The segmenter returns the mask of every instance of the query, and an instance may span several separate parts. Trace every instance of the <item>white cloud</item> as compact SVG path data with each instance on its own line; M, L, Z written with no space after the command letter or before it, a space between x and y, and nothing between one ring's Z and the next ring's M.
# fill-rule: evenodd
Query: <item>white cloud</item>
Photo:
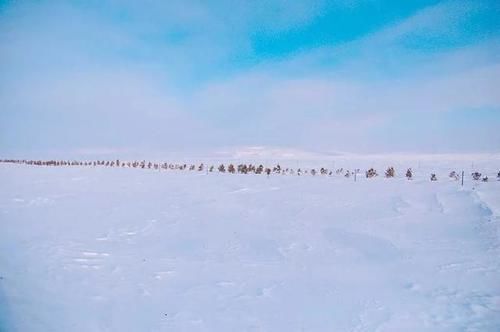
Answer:
M435 51L410 49L405 42L406 38L441 36L460 32L460 23L466 21L470 11L484 10L470 1L466 7L449 2L425 9L411 17L354 41L333 47L324 47L297 54L289 58L268 61L249 69L220 74L219 79L207 79L206 71L217 70L232 65L227 59L250 46L247 34L253 25L260 25L270 33L279 33L296 24L305 24L319 12L324 3L318 2L306 10L303 3L290 5L279 0L269 8L247 2L235 7L231 15L200 3L181 2L156 2L149 7L132 1L127 7L131 17L114 17L110 20L96 14L91 7L77 8L67 5L27 6L0 19L0 58L3 76L0 80L0 91L2 140L26 146L39 144L114 149L126 146L156 148L229 144L322 146L337 149L384 149L390 147L381 134L395 129L394 119L424 117L434 118L452 112L484 108L499 109L500 45L498 39L486 39L466 46ZM483 147L498 150L498 143L485 141ZM433 144L428 141L417 147L425 149ZM402 137L402 141L417 141L416 137ZM114 12L116 4L108 3L109 11ZM446 138L445 132L434 137Z

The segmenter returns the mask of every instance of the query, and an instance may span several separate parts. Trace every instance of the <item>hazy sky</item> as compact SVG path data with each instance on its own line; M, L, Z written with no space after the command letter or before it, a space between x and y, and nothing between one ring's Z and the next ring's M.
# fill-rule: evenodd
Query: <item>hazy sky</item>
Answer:
M500 151L500 1L389 1L367 0L311 1L126 1L0 1L0 154L23 151L56 150L60 151L99 150L107 151L132 149L167 150L257 145L282 146L334 151L371 152L419 151L423 152Z

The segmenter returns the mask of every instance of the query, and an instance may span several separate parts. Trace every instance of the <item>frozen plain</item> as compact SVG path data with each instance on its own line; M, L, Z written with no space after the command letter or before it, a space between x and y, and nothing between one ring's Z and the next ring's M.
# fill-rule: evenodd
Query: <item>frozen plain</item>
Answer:
M455 161L429 161L420 166L413 181L408 181L401 176L406 169L399 168L396 179L377 179L309 176L207 174L203 172L155 171L133 169L40 167L0 164L0 331L500 331L500 182L493 178L499 167L498 158L479 165L488 172L492 182L474 183L467 177L464 188L446 177ZM430 171L438 172L439 182L431 183L428 177ZM389 165L381 158L380 165Z

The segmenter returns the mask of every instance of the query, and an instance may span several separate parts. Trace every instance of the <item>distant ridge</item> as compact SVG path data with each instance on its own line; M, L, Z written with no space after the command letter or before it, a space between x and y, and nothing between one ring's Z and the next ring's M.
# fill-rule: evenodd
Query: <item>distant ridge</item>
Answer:
M247 147L227 148L216 151L215 153L218 157L240 159L254 158L255 159L327 159L346 155L345 153L337 152L319 152L303 150L303 149L279 147L253 146L249 146Z

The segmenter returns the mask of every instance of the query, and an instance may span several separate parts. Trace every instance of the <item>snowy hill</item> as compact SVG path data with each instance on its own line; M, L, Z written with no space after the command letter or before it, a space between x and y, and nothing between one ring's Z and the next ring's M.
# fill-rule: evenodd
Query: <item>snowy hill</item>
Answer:
M237 175L199 172L153 171L122 168L39 167L0 164L0 331L369 331L498 331L500 324L500 247L499 232L500 182L475 183L467 179L464 187L446 178L447 172L459 161L418 158L400 162L416 168L414 161L421 160L415 181L406 181L399 172L397 178L358 179L357 183L341 176L321 177ZM270 158L268 152L255 149L231 156L242 158ZM475 163L492 173L499 165L495 158ZM359 160L337 158L336 166L359 165ZM388 166L388 160L371 158L366 163ZM439 172L439 182L429 182L429 171ZM284 152L283 157L297 157L297 152ZM463 167L470 167L469 158L464 158Z
M268 159L275 160L284 160L323 159L328 159L334 156L343 155L340 153L323 153L291 148L255 146L257 147L249 147L231 148L219 150L214 154L223 157L244 160L248 159L257 160L264 160Z

